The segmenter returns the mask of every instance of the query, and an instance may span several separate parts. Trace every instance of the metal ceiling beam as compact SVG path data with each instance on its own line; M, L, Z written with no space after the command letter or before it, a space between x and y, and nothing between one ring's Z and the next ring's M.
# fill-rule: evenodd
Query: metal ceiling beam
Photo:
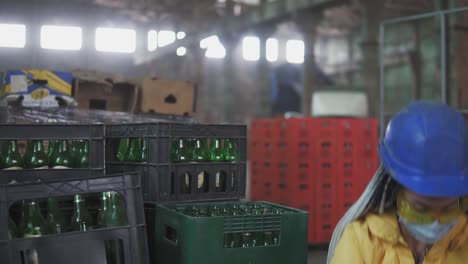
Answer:
M192 33L183 40L179 40L173 44L159 49L152 53L135 53L134 60L135 65L139 65L162 57L169 54L175 54L177 48L182 46L187 47L199 45L200 40L213 35L222 35L226 32L231 33L238 33L269 23L277 23L293 17L298 12L308 10L318 10L350 2L350 0L279 0L272 2L268 2L253 10L240 16L236 16L222 17L209 28L196 33Z

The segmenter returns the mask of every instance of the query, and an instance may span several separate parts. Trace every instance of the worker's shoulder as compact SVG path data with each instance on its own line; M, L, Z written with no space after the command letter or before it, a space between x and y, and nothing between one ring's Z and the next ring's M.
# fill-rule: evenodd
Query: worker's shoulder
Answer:
M352 222L347 226L348 232L352 232L358 239L362 240L369 239L373 240L375 237L386 240L394 240L398 239L399 232L399 228L397 219L395 213L384 213L382 214L370 213Z

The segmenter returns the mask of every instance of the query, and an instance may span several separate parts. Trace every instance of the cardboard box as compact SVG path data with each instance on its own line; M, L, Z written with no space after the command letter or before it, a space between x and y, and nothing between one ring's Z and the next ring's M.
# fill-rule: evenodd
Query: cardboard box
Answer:
M78 108L85 109L92 109L113 111L126 112L134 112L135 110L138 97L139 85L135 82L116 75L100 73L88 71L78 71L74 73L74 85L73 94L78 104Z
M71 96L72 90L72 74L68 72L62 72L46 70L10 70L5 73L2 79L2 85L0 89L0 99L10 102L16 102L25 107L55 107L63 105L72 104L73 100Z
M155 78L144 78L140 99L141 112L151 112L180 115L193 116L196 111L197 88L195 83L188 81L166 80Z

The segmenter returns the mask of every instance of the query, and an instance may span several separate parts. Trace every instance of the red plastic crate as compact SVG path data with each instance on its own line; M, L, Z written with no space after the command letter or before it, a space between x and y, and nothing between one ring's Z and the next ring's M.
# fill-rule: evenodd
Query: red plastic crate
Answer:
M279 139L282 140L286 139L294 141L298 141L307 140L312 137L312 127L311 118L291 118L289 119L277 119L275 126L278 131Z
M330 240L334 229L337 223L337 210L336 206L332 203L316 203L315 214L315 243L328 243Z
M276 122L277 119L254 119L253 121L252 119L249 129L250 129L249 133L249 137L254 140L270 140L277 139L278 137L278 131L275 126Z
M279 152L282 156L282 159L288 162L300 162L300 163L313 161L315 151L314 153L313 141L311 140L296 141L292 140L284 140L279 142L278 145Z

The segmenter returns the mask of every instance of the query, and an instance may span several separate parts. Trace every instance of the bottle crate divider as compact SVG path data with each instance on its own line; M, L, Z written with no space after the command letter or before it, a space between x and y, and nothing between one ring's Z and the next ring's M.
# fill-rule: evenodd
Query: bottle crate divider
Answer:
M115 164L108 165L106 169L108 174L131 172L138 172L142 178L142 189L144 201L152 203L162 202L214 200L241 199L245 197L246 187L246 163L188 163L186 164L164 165L130 164L114 165Z
M221 216L195 217L176 211L185 207L198 206L211 206L216 205L220 207L236 204L246 204L241 202L215 202L217 203L161 204L156 206L156 223L155 227L157 264L175 264L198 263L214 264L221 263L232 264L247 263L270 264L281 264L288 263L307 264L308 213L302 211L266 202L255 202L258 204L286 210L283 214ZM226 247L226 234L241 233L246 232L253 234L265 232L272 232L279 234L277 244L261 245L250 247Z
M105 140L105 132L104 125L100 124L86 125L68 125L34 124L0 124L0 141L15 140L82 140L89 141L89 168L83 169L78 169L72 168L64 170L65 169L11 170L0 170L1 177L0 184L4 184L12 181L21 182L27 182L40 180L47 181L60 180L64 178L82 178L102 176L105 172L104 156Z
M213 138L222 139L231 139L236 143L238 154L238 158L240 162L246 162L247 156L247 148L246 144L247 134L247 126L243 125L195 124L187 123L141 123L137 124L113 125L106 125L106 136L107 140L106 155L107 162L118 162L116 155L120 138L142 138L147 140L148 155L147 156L147 164L156 165L167 164L171 163L171 159L170 155L172 142L179 138L186 139L194 139L198 138L209 139Z
M143 204L141 193L141 183L140 176L135 173L127 173L106 176L97 178L79 179L72 179L61 181L43 182L0 185L0 254L10 264L16 264L25 263L25 256L35 251L40 263L95 264L109 263L109 258L112 263L133 264L149 264ZM91 230L86 232L74 232L30 238L14 239L10 241L8 228L9 208L17 201L39 199L51 197L71 196L79 194L83 195L108 191L118 192L125 200L128 224L127 226Z

